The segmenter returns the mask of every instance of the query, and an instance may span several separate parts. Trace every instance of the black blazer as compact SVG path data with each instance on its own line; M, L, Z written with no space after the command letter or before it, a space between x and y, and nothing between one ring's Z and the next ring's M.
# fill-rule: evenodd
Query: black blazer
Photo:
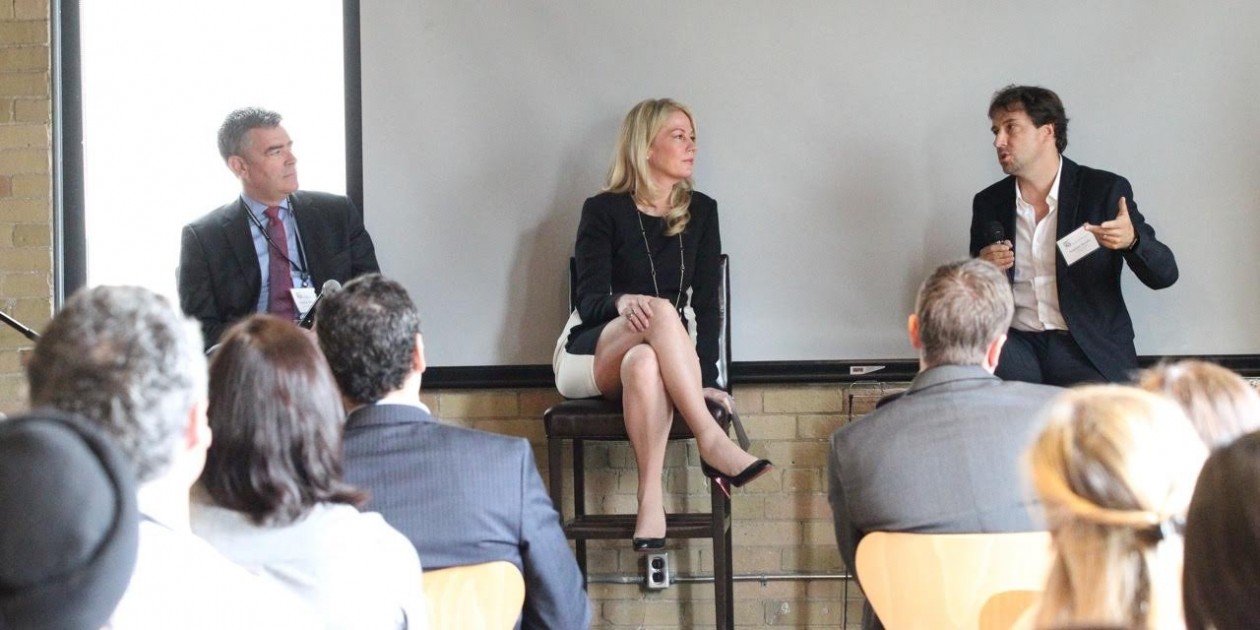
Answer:
M224 329L237 320L255 312L261 288L261 276L246 207L242 199L238 198L183 227L177 288L183 312L200 320L206 347L216 343ZM318 290L329 278L344 282L363 274L379 271L373 244L364 226L361 213L347 197L325 193L298 191L289 197L312 279L312 286Z
M1073 338L1096 368L1111 382L1124 382L1137 366L1133 327L1121 290L1120 274L1125 261L1142 283L1155 290L1171 286L1178 278L1178 268L1172 250L1156 239L1155 232L1139 211L1129 181L1116 174L1079 165L1063 156L1056 239L1062 238L1085 223L1098 224L1116 217L1120 196L1126 197L1130 216L1139 240L1133 251L1117 251L1101 248L1068 267L1060 252L1056 253L1056 273L1061 311ZM980 249L988 245L984 232L990 221L1000 221L1007 236L1015 234L1015 177L1009 176L977 194L973 201L970 246L971 256L977 256Z

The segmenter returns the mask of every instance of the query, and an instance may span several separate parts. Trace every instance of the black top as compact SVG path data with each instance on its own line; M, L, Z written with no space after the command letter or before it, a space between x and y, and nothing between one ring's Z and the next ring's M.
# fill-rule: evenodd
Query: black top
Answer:
M577 309L584 323L570 330L569 347L581 333L598 328L620 315L616 308L616 299L623 294L657 295L678 305L680 310L688 304L687 288L692 290L690 302L696 316L697 350L701 364L703 385L716 388L720 316L719 303L721 242L716 201L702 193L693 192L689 209L691 217L681 237L681 253L678 235L666 237L664 219L639 212L630 194L605 192L588 199L584 203L575 246ZM681 281L682 293L679 297L680 271L686 267ZM656 273L655 287L652 275L653 265Z

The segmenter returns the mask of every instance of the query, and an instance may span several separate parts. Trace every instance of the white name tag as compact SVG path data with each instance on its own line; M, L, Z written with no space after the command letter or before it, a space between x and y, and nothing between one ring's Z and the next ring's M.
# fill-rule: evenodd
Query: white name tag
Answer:
M317 299L316 293L314 287L299 287L290 290L296 309L300 318L305 316Z
M1059 249L1063 256L1066 263L1070 266L1080 259L1100 248L1097 238L1082 226L1068 235L1057 241Z

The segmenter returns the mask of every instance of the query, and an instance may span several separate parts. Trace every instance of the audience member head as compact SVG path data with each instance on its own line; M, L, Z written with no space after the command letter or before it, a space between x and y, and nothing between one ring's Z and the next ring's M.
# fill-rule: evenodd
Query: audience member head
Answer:
M968 259L940 266L922 283L917 296L915 313L910 316L908 324L911 343L920 353L921 367L927 368L943 365L982 365L991 373L997 365L997 360L1014 312L1012 293L1006 276L990 263L977 259Z
M1037 620L1037 627L1094 626L1142 627L1174 627L1181 622L1180 585L1183 547L1180 532L1195 480L1208 452L1179 408L1167 398L1134 388L1114 386L1086 386L1062 393L1046 410L1046 426L1029 450L1028 459L1032 480L1043 504L1056 551Z
M1184 598L1186 623L1191 630L1214 628L1221 630L1248 629L1256 626L1256 602L1260 601L1260 580L1255 579L1260 569L1260 433L1250 433L1220 448L1209 457L1198 479L1187 516L1185 542Z
M987 114L992 120L999 111L1024 111L1038 128L1051 123L1054 129L1057 151L1062 155L1068 144L1068 118L1061 100L1056 93L1044 87L1008 85L994 94Z
M218 146L220 154L226 162L231 155L243 156L250 137L249 132L254 129L273 129L279 126L282 121L281 115L273 111L255 107L247 107L232 111L225 119L218 132Z
M287 525L305 516L316 504L327 502L360 505L365 497L342 481L341 436L345 416L333 378L314 340L290 322L266 315L253 315L228 329L210 365L209 423L214 436L199 483L216 505L246 514L259 525Z
M424 369L424 363L420 316L408 293L401 285L378 274L369 274L348 282L342 290L321 300L317 308L316 330L320 344L343 396L353 404L372 404L393 393L411 389L409 382L414 382L414 396L419 396L419 375Z
M1210 449L1222 447L1242 435L1260 429L1260 395L1237 374L1216 364L1197 360L1186 360L1173 363L1164 363L1139 373L1138 386L1145 390L1168 395L1179 404Z
M135 481L131 467L109 438L93 427L68 416L41 409L27 416L0 422L0 558L0 627L25 628L104 628L127 587L136 562L138 546L138 516Z
M35 348L27 366L32 404L75 413L104 428L118 443L135 468L137 478L142 484L175 473L190 485L199 473L210 436L205 423L206 367L199 325L183 316L163 297L140 287L102 286L76 292L49 324Z
M686 106L669 98L644 100L632 107L623 121L609 170L606 190L618 193L630 193L638 205L652 208L656 199L668 192L670 209L665 215L667 226L666 234L671 236L683 231L690 217L689 208L693 184L690 172L674 175L671 190L662 190L654 174L654 167L650 156L656 148L663 151L670 140L671 129L667 128L675 114L682 114L693 135L695 131L694 116Z

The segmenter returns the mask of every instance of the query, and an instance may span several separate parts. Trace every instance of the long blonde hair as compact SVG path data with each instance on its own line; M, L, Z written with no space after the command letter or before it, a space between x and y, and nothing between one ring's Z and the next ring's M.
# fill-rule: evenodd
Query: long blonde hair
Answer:
M1045 509L1056 552L1037 618L1037 628L1082 624L1127 627L1165 627L1181 625L1180 586L1183 546L1180 530L1207 449L1177 405L1167 398L1128 386L1088 386L1064 392L1046 411L1046 425L1027 455L1027 465Z
M682 112L691 121L694 131L695 125L694 118L688 107L670 98L644 100L637 104L627 113L620 130L617 143L608 174L605 190L616 193L630 193L636 204L642 207L652 207L660 192L651 178L647 158L653 140L665 125L669 116L675 111ZM693 181L688 178L675 184L669 195L669 209L664 216L667 237L682 233L690 219L689 207L693 188Z

